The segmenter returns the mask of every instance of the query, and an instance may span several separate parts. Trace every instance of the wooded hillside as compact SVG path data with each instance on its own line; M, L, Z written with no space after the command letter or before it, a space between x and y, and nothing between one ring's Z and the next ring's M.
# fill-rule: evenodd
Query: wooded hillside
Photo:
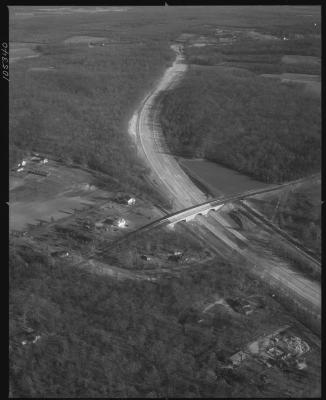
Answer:
M226 69L222 67L206 68L192 67L178 87L166 93L161 100L162 106L160 121L169 146L176 154L202 157L217 162L267 182L279 182L295 179L320 170L321 154L320 150L321 138L321 106L319 100L305 95L297 85L286 85L260 77L240 69Z

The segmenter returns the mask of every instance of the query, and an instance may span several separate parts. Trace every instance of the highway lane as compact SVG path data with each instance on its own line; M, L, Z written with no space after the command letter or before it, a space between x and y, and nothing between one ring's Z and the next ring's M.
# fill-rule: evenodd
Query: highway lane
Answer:
M171 67L167 69L165 73L155 89L145 98L139 111L137 112L136 121L129 125L129 132L136 138L142 149L145 158L153 173L153 179L160 185L164 187L166 193L169 193L169 198L172 203L172 207L174 211L180 210L205 202L207 199L206 195L197 188L181 168L175 159L169 152L162 139L162 134L159 126L156 121L159 110L154 106L160 93L172 87L180 78L186 69L186 65L181 63L182 57L177 46L174 48L177 53L176 59Z
M186 70L186 65L182 64L182 56L176 45L174 49L177 54L175 62L167 70L155 89L144 99L139 110L134 115L129 126L129 132L134 136L139 150L152 172L152 178L164 192L169 194L175 212L207 202L206 196L190 179L181 168L173 156L169 152L165 143L158 121L159 108L157 102L159 94L175 85L178 80ZM244 246L239 246L240 237L227 228L228 224L223 218L217 218L197 216L195 224L200 225L198 231L203 238L206 234L210 243L214 242L214 235L217 251L221 254L221 245L238 252L254 265L258 266L257 273L264 276L264 280L278 286L283 290L296 295L306 303L311 304L312 308L320 310L321 304L321 291L319 282L312 281L295 272L285 260L272 258L256 254L255 246L248 245L249 240L243 240ZM261 190L265 192L276 190L272 188L268 190Z
M239 245L239 237L232 240L232 236L236 233L229 230L222 223L223 219L219 219L218 223L213 213L206 217L201 216L197 217L203 226L220 239L222 239L225 244L235 250L249 260L255 265L259 266L258 276L264 274L267 279L272 279L278 286L280 283L296 293L301 297L307 300L316 308L320 308L320 298L321 294L320 290L320 286L317 281L312 281L292 269L284 260L269 252L266 254L258 254L255 250L255 246L251 245L250 241L246 240L244 242L246 246Z

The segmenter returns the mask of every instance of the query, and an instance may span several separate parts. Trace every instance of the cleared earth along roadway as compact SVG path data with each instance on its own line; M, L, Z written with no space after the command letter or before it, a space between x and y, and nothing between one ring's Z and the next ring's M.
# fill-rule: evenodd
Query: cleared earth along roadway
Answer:
M129 132L135 139L139 152L151 170L151 179L158 189L170 199L173 211L177 211L194 206L207 201L207 197L190 179L181 168L174 157L170 154L163 137L158 121L159 106L157 100L160 93L174 87L188 67L182 63L183 59L179 46L174 44L173 49L177 54L176 59L172 66L168 68L154 90L145 98L129 123ZM235 231L228 228L229 224L222 216L217 213L210 212L206 217L199 216L192 222L187 225L193 228L197 235L210 241L212 248L216 242L216 246L221 253L221 242L227 248L234 250L244 257L254 266L251 272L255 273L275 289L292 297L295 296L297 301L306 311L310 310L316 317L318 322L320 318L321 295L319 282L313 281L293 270L286 260L273 258L256 253L255 247L250 244L247 239ZM246 246L239 246L239 239L243 241Z

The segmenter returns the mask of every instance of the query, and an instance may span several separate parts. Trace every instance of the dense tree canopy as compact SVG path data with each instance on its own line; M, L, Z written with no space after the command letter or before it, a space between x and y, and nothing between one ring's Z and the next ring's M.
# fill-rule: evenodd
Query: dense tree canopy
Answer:
M254 319L245 317L231 318L221 310L210 316L205 324L198 324L198 319L203 318L200 305L212 301L217 292L226 297L262 293L262 289L253 283L240 268L218 260L205 267L185 271L179 279L162 279L156 283L133 281L118 281L91 274L73 267L65 262L55 262L25 246L12 244L10 255L10 375L12 396L21 397L81 396L92 397L159 397L179 395L185 397L220 396L224 397L240 395L246 384L246 371L226 371L218 367L226 358L256 335L286 321L288 317L273 303L269 301L268 311L257 313ZM250 393L259 396L258 381L250 386ZM41 337L35 344L30 341L37 335ZM218 377L211 382L210 371ZM28 343L23 345L25 339Z
M143 177L146 169L140 162L128 132L128 122L134 110L173 57L173 53L167 43L155 42L146 44L99 47L90 48L84 45L68 46L56 44L39 47L43 54L40 58L41 66L55 66L52 70L38 71L28 70L28 63L13 65L11 72L10 101L10 164L16 163L24 152L33 150L47 153L109 174L130 186L145 188Z
M320 170L320 155L321 113L320 100L304 95L299 87L292 85L287 86L237 70L229 70L222 68L192 68L178 87L164 95L161 100L162 108L160 119L164 133L172 150L179 154L203 157L256 177L267 182L276 182L294 179Z

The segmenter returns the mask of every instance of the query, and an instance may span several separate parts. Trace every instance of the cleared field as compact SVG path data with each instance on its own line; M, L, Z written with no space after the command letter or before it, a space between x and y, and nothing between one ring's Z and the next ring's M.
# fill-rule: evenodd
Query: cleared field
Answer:
M266 34L261 33L253 30L246 32L246 35L252 39L257 40L278 40L281 39L277 37L272 35Z
M50 159L46 165L39 165L25 157L26 165L23 171L10 173L9 211L10 215L9 224L11 230L22 231L28 229L28 224L35 225L39 224L40 220L47 223L57 221L86 208L85 219L89 213L88 208L106 203L106 208L94 215L95 222L108 217L114 218L123 216L129 222L127 230L134 229L147 223L149 219L161 216L160 212L155 212L155 207L146 205L143 210L137 207L127 208L116 203L110 204L110 198L115 196L118 184L106 185L95 175L88 171L64 165ZM34 173L29 173L30 170L39 173L47 174L47 176L38 175ZM139 199L136 203L142 203ZM81 226L80 231L84 230Z
M320 82L321 77L318 75L300 74L292 73L285 73L281 74L263 74L262 76L264 77L279 78L283 80L289 80L303 82Z
M98 42L102 42L107 40L107 38L103 37L82 36L81 36L73 36L65 40L64 41L65 44L74 44L87 43L87 44L91 42L95 43Z
M292 73L284 73L282 74L261 74L262 77L274 79L281 80L282 83L295 83L304 84L304 90L306 93L310 93L317 96L321 96L321 79L319 75L300 74Z
M190 175L192 177L206 187L214 196L225 195L233 195L250 190L261 188L266 188L270 185L251 178L243 174L241 174L233 170L205 160L185 159L180 158L179 161L181 165Z
M68 216L62 210L73 212L73 209L80 209L84 207L83 202L92 204L87 198L88 192L83 189L83 184L94 180L90 174L80 170L66 168L53 161L49 161L46 166L37 165L27 160L27 165L23 171L19 172L13 172L10 178L10 217L9 221L10 229L19 230L25 230L28 224L33 224L38 223L38 219L49 221L52 218L56 220ZM35 175L27 172L28 167L35 169L42 173L47 173L48 176Z
M82 13L89 14L99 13L127 11L129 8L125 7L121 8L117 7L82 7L84 8L76 7L57 7L39 8L37 7L33 8L33 12L20 11L18 7L14 14L16 18L23 18L45 16L54 15L66 15Z
M284 55L281 60L283 64L309 64L320 65L321 61L319 57L310 56L296 55Z
M35 50L36 44L32 43L10 42L9 47L9 63L12 63L17 61L21 59L27 58L38 57L39 55Z
M16 230L24 230L28 224L38 223L38 220L48 220L53 217L56 220L67 216L67 214L59 210L68 210L73 213L73 209L81 209L85 207L81 202L87 202L87 200L80 197L70 197L63 196L52 200L50 199L42 201L24 202L15 202L10 205L10 219L9 217L10 224L10 228ZM90 201L89 204L93 204Z
M28 72L33 72L33 71L37 72L42 71L52 71L56 69L53 67L32 67L28 69Z

